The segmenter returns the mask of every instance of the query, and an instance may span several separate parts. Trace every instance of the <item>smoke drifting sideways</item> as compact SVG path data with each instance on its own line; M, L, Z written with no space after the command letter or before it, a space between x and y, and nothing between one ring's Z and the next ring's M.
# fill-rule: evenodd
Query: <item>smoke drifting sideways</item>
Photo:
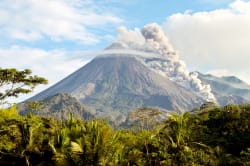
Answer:
M138 58L147 66L151 69L181 86L191 90L202 98L207 101L211 101L216 102L216 99L211 91L211 86L203 83L198 77L198 73L190 73L187 69L184 61L180 60L178 53L174 49L170 42L168 40L160 26L155 23L153 23L144 26L141 30L137 29L129 30L125 27L120 27L117 29L118 33L118 36L116 40L111 46L106 49L106 53L120 54L124 54L129 52L133 52L135 53L130 55ZM149 55L151 56L144 56Z

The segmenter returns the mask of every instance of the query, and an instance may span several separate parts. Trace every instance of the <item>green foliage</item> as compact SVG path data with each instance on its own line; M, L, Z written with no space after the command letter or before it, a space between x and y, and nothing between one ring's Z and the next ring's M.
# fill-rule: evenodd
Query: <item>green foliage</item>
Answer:
M178 114L170 113L164 122L151 123L150 118L154 115L154 110L149 109L142 109L137 112L139 119L143 121L143 127L115 130L110 126L106 120L98 119L85 121L74 118L71 113L68 120L64 121L56 120L49 118L40 117L30 114L22 117L16 114L15 106L8 109L0 110L0 165L63 165L74 166L88 165L95 166L100 165L117 166L130 166L135 165L142 166L146 165L159 166L183 166L204 165L211 166L250 165L250 109L249 105L242 105L238 106L230 104L224 107L217 107L202 109L194 112ZM147 127L148 122L151 126ZM137 124L139 122L133 121ZM141 111L146 110L146 112Z
M11 97L18 97L19 94L26 94L32 92L32 91L37 85L42 84L47 84L48 81L45 78L34 75L36 76L34 76L30 75L32 74L31 70L27 69L19 71L19 70L12 68L8 69L4 69L0 68L0 89L1 87L0 96L0 101L1 103L5 103L6 102L5 99Z
M250 148L245 149L247 150L241 152L240 155L241 153L241 157L243 165L248 166L250 166Z
M144 129L149 130L153 128L158 124L159 120L157 119L160 114L161 116L161 112L157 109L146 107L138 109L134 112L131 112L128 117L127 123L128 123L134 128L140 130Z
M16 109L16 105L14 105L10 107L5 109L0 109L0 116L1 114L0 118L1 120L0 121L5 119L6 118L17 118L18 115Z
M218 105L216 103L212 102L207 102L201 105L200 110L213 109L218 107Z
M46 103L42 102L43 101L37 101L29 100L31 101L27 101L28 108L31 110L38 111L40 110L42 105Z

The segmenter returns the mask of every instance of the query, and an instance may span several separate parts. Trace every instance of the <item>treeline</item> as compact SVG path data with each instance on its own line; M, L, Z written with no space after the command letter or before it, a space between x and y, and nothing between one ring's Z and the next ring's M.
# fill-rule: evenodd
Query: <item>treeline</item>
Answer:
M224 107L218 107L208 103L190 112L179 114L171 114L167 115L167 119L161 121L154 119L158 113L156 110L147 109L138 111L135 117L139 117L132 123L130 128L124 129L114 129L108 124L107 120L96 119L86 121L77 119L71 116L67 121L61 121L46 117L39 117L31 114L24 116L19 116L14 107L0 111L0 165L33 165L45 166L50 165L67 166L97 166L101 165L106 166L169 166L188 166L205 165L210 166L223 165L227 166L234 165L241 166L250 165L250 105L228 105Z

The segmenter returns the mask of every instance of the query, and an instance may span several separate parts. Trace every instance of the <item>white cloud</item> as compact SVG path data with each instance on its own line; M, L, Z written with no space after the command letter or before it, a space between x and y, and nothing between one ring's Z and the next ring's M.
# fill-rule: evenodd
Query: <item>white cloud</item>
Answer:
M64 50L46 50L47 47L51 48L51 44L55 44L56 41L66 45L67 41L72 44L72 41L76 45L83 44L85 45L98 43L99 40L113 38L109 35L100 35L102 32L109 31L111 27L115 27L124 20L115 14L116 11L107 8L109 0L100 3L92 0L10 0L1 0L0 7L0 60L0 67L5 68L16 68L20 70L28 68L32 70L34 74L45 77L49 80L49 86L39 86L32 95L33 95L37 92L50 86L82 66L88 61L93 58L94 54L87 54L78 50L74 51ZM30 48L34 45L37 46L41 41L40 49L36 48ZM18 98L18 102L26 97ZM83 57L88 60L86 61L82 60ZM17 46L13 46L14 42Z
M40 49L30 48L17 46L13 46L6 49L0 49L0 60L1 58L0 64L1 68L16 68L20 70L27 69L25 68L31 69L34 75L38 75L44 77L49 80L49 84L46 86L40 86L30 95L25 95L17 100L20 101L50 86L73 72L87 63L87 60L82 59L84 53L76 52L70 52L71 55L69 59L68 54L70 53L61 50L57 50L47 51Z
M163 26L165 31L165 32L176 49L180 51L180 56L191 68L202 69L208 68L221 69L226 69L231 72L238 73L245 73L246 71L250 71L249 59L250 55L250 49L249 45L250 41L250 2L239 0L237 0L228 6L228 8L206 12L184 13L179 13L169 16ZM246 74L241 74L250 78L250 73Z
M103 29L111 24L116 24L123 21L119 17L115 16L107 10L102 10L103 8L97 6L89 0L84 1L74 0L71 1L67 0L21 0L11 0L13 1L5 0L1 0L0 7L0 35L5 37L5 38L25 40L26 41L31 41L38 40L44 38L49 38L56 41L67 40L71 40L83 43L85 44L98 42L99 38L98 36L91 32L90 28L94 28L97 26L102 26L102 30Z
M0 49L0 59L4 59L4 61L0 61L0 66L3 68L11 68L24 69L28 68L32 70L34 74L40 75L45 77L49 79L50 83L54 83L60 79L61 79L86 63L77 52L76 57L74 57L74 52L72 52L68 53L62 50L57 50L47 51L40 49L30 48L18 46L12 46L12 47L4 49ZM68 55L68 54L71 54L70 59Z

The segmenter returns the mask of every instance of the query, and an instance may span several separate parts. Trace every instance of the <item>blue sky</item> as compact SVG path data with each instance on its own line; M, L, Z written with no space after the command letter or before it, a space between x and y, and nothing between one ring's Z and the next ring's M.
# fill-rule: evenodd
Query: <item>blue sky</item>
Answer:
M219 76L224 75L235 75L250 83L250 68L248 62L250 51L249 42L250 44L250 1L246 0L121 0L45 0L41 1L33 0L1 0L0 9L0 57L1 59L0 66L4 68L13 67L20 69L29 68L36 74L43 76L49 79L49 86L61 79L85 64L94 57L94 52L102 50L113 42L117 36L117 28L123 26L132 31L137 28L139 29L148 24L154 22L161 26L172 45L179 53L181 58L186 64L190 71L197 70L207 73L211 73ZM48 86L38 88L36 92Z
M116 0L105 0L89 1L88 5L84 5L85 0L76 2L82 4L75 8L74 10L83 11L89 6L93 8L94 12L100 14L105 13L109 13L113 15L121 20L109 25L99 26L93 26L87 27L89 32L99 36L102 36L97 43L82 43L77 40L64 39L59 41L55 41L51 35L44 35L42 39L34 40L10 39L8 35L2 35L2 40L0 44L1 48L8 48L13 45L19 45L34 48L40 48L46 50L62 49L71 50L93 50L102 49L109 45L112 40L116 35L116 27L121 25L133 29L137 27L140 28L147 24L154 22L161 24L165 21L167 17L175 13L183 13L189 10L193 12L200 11L207 11L214 10L220 8L226 8L229 3L234 1L230 0L220 0L220 2L213 0L184 0L163 0L165 1L159 0L126 0L122 1ZM18 14L25 10L25 6L18 2L20 5L20 9L11 13L13 17ZM13 6L9 1L3 0L5 2L1 5L4 9L4 4L8 6ZM27 31L32 31L32 27L25 29ZM32 8L31 11L30 15L32 18ZM29 4L29 1L25 2ZM30 19L28 18L22 18L25 19ZM67 1L64 2L67 4Z

